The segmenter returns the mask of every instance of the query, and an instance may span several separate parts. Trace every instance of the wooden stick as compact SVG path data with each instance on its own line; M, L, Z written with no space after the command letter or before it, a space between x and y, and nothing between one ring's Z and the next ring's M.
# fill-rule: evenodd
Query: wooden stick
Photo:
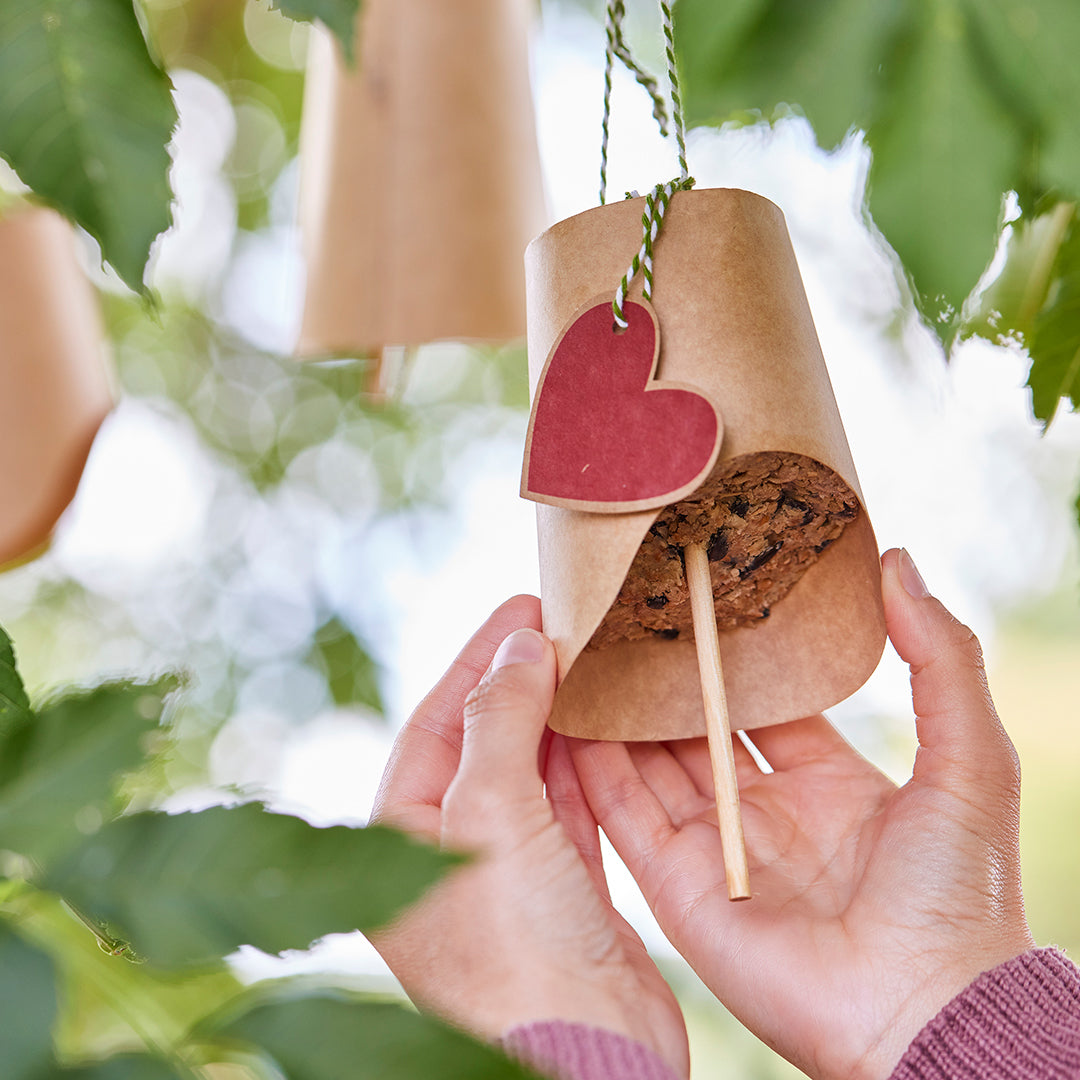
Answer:
M706 721L706 727L713 772L722 848L730 900L750 899L751 893L739 803L739 797L713 599L713 592L705 543L685 546L685 571L691 602Z

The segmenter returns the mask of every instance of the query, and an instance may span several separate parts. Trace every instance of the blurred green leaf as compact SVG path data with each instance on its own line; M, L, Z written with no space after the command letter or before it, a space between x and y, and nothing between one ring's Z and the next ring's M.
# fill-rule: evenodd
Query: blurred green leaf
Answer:
M1035 415L1047 425L1051 422L1062 400L1068 400L1074 408L1080 405L1080 231L1074 214L1071 230L1060 249L1046 303L1037 314L1028 347L1032 362L1028 377Z
M1032 361L1028 379L1035 416L1048 426L1063 400L1080 406L1080 228L1075 204L1062 202L1034 219L1015 223L1008 241L1004 266L996 279L980 295L965 323L965 334L975 333L997 342L1017 340L1025 346Z
M13 645L10 638L0 626L0 742L7 737L9 733L22 727L32 719L28 700L23 683L17 671Z
M441 1080L529 1080L537 1075L492 1048L435 1019L395 1004L371 1002L342 992L324 991L305 996L278 1000L259 1005L237 1019L225 1019L214 1034L255 1044L268 1052L290 1080L366 1080L414 1080L418 1077L437 1077Z
M675 17L681 80L690 124L721 122L732 115L760 112L770 118L781 105L801 107L810 116L822 145L833 146L868 115L872 115L885 86L879 63L882 52L906 20L905 0L814 0L742 0L718 5L712 0L678 0Z
M158 726L163 696L175 686L173 679L151 684L114 683L66 697L42 708L36 717L7 733L0 743L0 846L45 862L81 839L80 827L90 831L113 814L112 800L117 774L134 767L144 759L143 736Z
M347 60L351 66L354 60L355 25L360 7L360 0L272 0L272 6L281 10L283 14L294 20L307 21L320 20L337 38Z
M378 712L383 713L383 704L378 682L378 666L351 630L337 618L331 618L316 631L308 659L323 671L334 702L340 706L359 704Z
M975 334L993 341L1028 340L1034 328L1036 317L1047 300L1064 239L1068 234L1075 213L1071 204L1059 203L1051 210L1036 217L1018 220L1011 225L1005 251L1005 260L996 278L978 295L965 317L964 336Z
M1070 198L1080 193L1080 114L1074 105L1080 94L1080 7L1071 0L878 0L875 4L857 0L738 0L720 13L711 0L678 0L676 26L688 120L695 123L777 116L793 106L807 115L824 147L834 146L852 128L864 130L873 155L868 201L874 220L909 272L921 307L946 342L957 328L954 316L973 289L993 254L1005 192L1015 190L1026 207L1051 190Z
M126 1055L111 1058L101 1063L85 1067L65 1068L54 1066L46 1071L35 1074L33 1080L186 1080L186 1076L161 1059L144 1055Z
M36 1080L53 1057L52 1027L57 1013L57 998L52 965L44 953L26 943L0 922L0 1061L5 1080Z
M99 241L103 255L131 288L139 291L151 241L170 224L169 158L166 149L177 118L168 79L150 56L130 0L5 0L0 7L0 153L39 197L75 221Z
M1021 169L1023 147L1015 118L1009 115L981 70L971 24L958 8L942 3L932 17L923 20L892 61L888 100L883 102L869 135L873 152L869 184L869 205L875 221L913 278L927 316L934 321L957 314L993 255L1001 226L1004 194L1015 183Z
M1041 190L1077 195L1080 178L1080 67L1076 60L1080 49L1080 5L1071 0L967 0L978 24L980 46L984 50L986 77L1014 102L1016 110L1030 117L1040 130L1038 144L1029 166L1038 173L1034 178ZM1025 184L1014 185L1023 193Z
M150 1045L162 1053L181 1050L193 1025L236 998L244 989L237 979L225 966L206 972L177 974L159 971L148 965L133 965L103 952L85 927L59 898L27 886L21 895L6 904L4 909L17 921L22 936L51 956L56 968L62 1010L53 1031L60 1055L66 1060L96 1060L118 1053L137 1052Z
M247 943L270 953L304 948L328 933L376 929L418 897L461 857L437 851L389 828L316 828L293 816L269 813L257 804L174 815L155 813L132 815L107 825L48 873L45 884L132 942L138 953L165 967L211 962Z

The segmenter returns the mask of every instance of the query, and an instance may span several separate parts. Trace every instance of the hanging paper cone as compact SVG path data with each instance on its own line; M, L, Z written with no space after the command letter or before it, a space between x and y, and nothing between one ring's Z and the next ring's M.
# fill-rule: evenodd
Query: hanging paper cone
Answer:
M31 207L0 221L0 459L5 463L0 472L0 566L26 556L45 543L55 523L75 492L93 440L112 403L105 366L103 330L94 292L78 264L71 227L54 212Z
M877 548L782 215L774 204L748 192L723 189L678 193L671 202L656 249L653 305L661 339L656 379L696 391L718 411L722 439L710 479L679 503L680 514L657 508L611 513L540 502L537 507L544 628L556 645L561 679L551 723L557 731L588 738L665 740L705 734L702 694L679 545L701 518L713 573L731 582L732 597L749 591L750 613L724 619L724 599L716 599L731 729L746 729L800 718L834 705L862 685L880 658L885 639ZM530 380L534 397L546 361L569 326L594 304L610 305L614 289L641 240L642 198L596 208L554 226L531 243L526 255ZM684 436L682 428L639 421L616 432L627 455L638 440L665 458ZM596 426L595 397L580 397L580 427ZM648 308L630 303L630 335ZM713 529L703 507L717 508L726 524ZM677 609L686 612L680 628L662 628ZM656 594L636 579L655 573ZM707 451L708 434L692 436ZM760 597L782 596L765 608ZM660 629L635 624L638 617Z
M414 345L441 339L504 340L525 333L523 251L544 222L543 196L528 71L527 38L533 0L461 0L441 5L422 0L366 0L358 23L357 68L350 70L327 31L313 30L305 96L302 139L301 220L308 274L299 352L306 356L373 353L385 345Z

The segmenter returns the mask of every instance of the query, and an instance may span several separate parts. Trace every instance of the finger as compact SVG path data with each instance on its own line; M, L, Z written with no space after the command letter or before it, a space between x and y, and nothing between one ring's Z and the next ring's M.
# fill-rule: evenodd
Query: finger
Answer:
M801 765L819 762L839 755L859 757L854 749L822 714L771 726L755 728L750 735L752 742L775 771L785 771Z
M711 809L715 800L711 771L702 786L675 755L673 747L677 744L632 743L627 744L631 759L641 776L663 806L673 825L677 827Z
M572 739L568 741L573 761L592 814L634 876L639 880L656 852L675 831L672 821L662 802L646 782L634 762L626 743Z
M467 698L463 710L463 740L460 766L454 782L457 810L462 813L463 828L494 823L512 806L531 799L541 800L543 792L537 756L555 693L556 663L554 647L548 639L534 629L519 629L507 637L498 649L487 673Z
M582 857L594 888L600 896L610 903L610 897L603 865L598 827L587 802L574 766L566 736L553 734L549 748L544 776L548 797L556 818Z
M1019 778L1015 751L999 720L988 690L980 644L971 630L953 617L928 591L908 552L892 549L882 557L882 579L887 631L898 654L910 666L912 693L920 750L916 760L916 776L993 777L1011 784Z
M702 795L713 800L715 796L715 783L707 739L702 737L672 741L665 744L672 755L686 772ZM732 740L737 779L741 788L760 778L762 774L753 758L737 736L733 734Z
M521 595L508 600L493 613L467 643L441 680L419 705L398 735L376 797L372 820L390 822L431 835L438 834L438 808L458 768L461 749L464 705L469 693L477 686L502 641L517 628L540 626L540 603L536 597Z

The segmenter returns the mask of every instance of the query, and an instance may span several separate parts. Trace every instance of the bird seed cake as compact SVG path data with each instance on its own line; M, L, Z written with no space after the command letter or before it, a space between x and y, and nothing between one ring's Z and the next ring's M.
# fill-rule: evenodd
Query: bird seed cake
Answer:
M683 566L684 545L706 542L718 628L722 631L760 624L861 509L856 495L834 471L806 456L782 452L763 452L745 455L720 463L703 485L688 498L664 508L639 548L620 592L586 648L599 650L620 640L642 639L650 635L693 638L691 606Z

